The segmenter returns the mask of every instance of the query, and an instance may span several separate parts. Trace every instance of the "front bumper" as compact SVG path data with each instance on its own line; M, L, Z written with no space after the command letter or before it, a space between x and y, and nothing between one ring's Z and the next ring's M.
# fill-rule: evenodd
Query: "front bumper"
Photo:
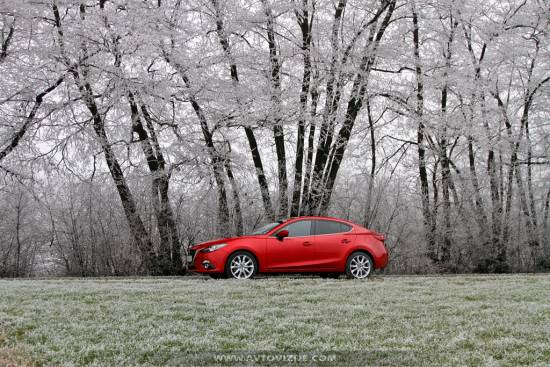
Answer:
M225 270L225 264L228 254L224 249L220 249L209 253L204 253L199 250L198 249L194 257L192 265L193 270L199 273L223 273Z

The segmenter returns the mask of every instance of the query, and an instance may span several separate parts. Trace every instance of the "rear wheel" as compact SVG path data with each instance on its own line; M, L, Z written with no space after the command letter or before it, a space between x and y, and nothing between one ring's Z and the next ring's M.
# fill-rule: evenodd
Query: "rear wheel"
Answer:
M365 279L369 277L374 267L372 259L367 253L363 252L353 252L349 257L346 264L346 274L348 278L359 279Z
M249 279L253 277L257 274L258 270L258 265L256 260L254 256L247 252L243 251L238 251L230 256L227 261L226 268L225 272L227 277L238 279Z

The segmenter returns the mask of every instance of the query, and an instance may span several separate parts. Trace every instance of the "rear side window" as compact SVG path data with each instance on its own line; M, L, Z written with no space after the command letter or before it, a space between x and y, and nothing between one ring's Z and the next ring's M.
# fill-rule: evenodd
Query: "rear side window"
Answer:
M314 235L324 235L329 234L342 233L351 231L351 226L343 223L332 221L323 220L315 221L314 228Z
M305 221L301 221L295 222L284 227L280 230L288 230L289 233L289 237L297 237L308 236L312 235L312 221L304 220Z

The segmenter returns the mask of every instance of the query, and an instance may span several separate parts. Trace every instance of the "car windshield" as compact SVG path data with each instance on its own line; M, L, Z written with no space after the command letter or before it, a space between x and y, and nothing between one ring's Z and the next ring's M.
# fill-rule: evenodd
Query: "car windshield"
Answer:
M252 232L251 235L260 235L268 233L270 231L277 226L281 224L281 222L273 222L271 223L270 223L263 225Z

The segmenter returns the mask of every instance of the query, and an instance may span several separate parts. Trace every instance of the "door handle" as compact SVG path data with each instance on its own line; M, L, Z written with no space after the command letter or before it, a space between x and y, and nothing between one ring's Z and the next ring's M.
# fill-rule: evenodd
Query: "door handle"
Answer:
M307 241L303 242L303 245L306 246L310 246L313 244L311 242Z
M341 243L346 244L350 243L351 241L348 239L343 239L341 242Z

